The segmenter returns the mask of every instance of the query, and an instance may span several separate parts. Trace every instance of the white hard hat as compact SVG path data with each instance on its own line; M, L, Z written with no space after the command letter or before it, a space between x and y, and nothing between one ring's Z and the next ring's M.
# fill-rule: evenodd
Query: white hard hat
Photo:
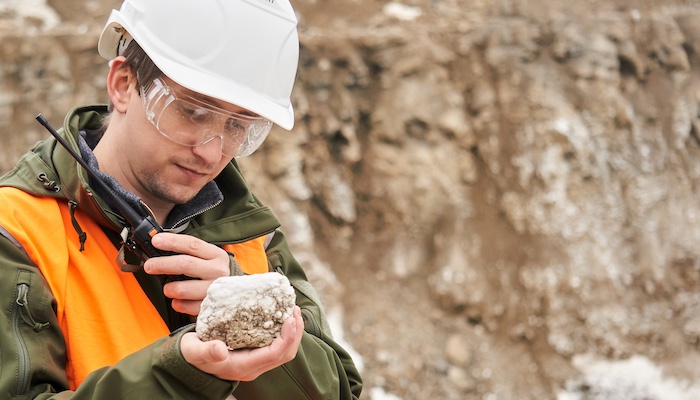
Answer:
M122 29L126 30L164 74L177 83L191 90L238 106L260 115L288 130L294 126L294 115L290 97L296 74L299 52L296 16L288 0L125 0L119 10L113 10L99 40L98 52L109 61L117 56Z

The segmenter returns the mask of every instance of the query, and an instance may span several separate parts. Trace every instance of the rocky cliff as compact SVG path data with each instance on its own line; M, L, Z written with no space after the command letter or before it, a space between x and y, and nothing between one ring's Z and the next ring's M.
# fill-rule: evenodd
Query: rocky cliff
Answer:
M276 210L295 249L324 298L338 331L356 352L367 382L363 399L697 399L700 353L700 210L697 200L700 181L700 1L593 1L580 4L560 0L438 1L297 0L302 48L298 82L293 95L298 117L293 131L275 130L258 153L240 162L260 197ZM0 165L6 171L23 150L46 135L33 118L40 111L56 123L75 104L105 100L103 83L106 67L94 50L101 25L116 1L51 0L0 4L0 127L5 136Z

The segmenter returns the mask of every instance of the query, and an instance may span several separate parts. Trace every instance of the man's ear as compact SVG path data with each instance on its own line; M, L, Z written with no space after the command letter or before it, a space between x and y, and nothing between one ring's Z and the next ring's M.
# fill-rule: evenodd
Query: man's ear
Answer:
M122 55L113 59L110 63L110 68L107 79L107 89L111 104L116 112L124 114L127 111L130 99L130 96L134 94L131 88L136 85L136 79L130 68L123 66L126 60Z

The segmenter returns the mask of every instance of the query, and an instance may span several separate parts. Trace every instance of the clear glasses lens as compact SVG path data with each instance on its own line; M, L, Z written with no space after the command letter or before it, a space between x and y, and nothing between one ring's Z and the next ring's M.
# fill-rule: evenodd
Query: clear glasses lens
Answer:
M203 145L215 140L219 140L222 154L234 157L242 157L252 154L265 140L272 126L272 122L262 117L254 117L236 113L221 109L184 94L177 93L162 80L158 78L147 86L142 86L140 90L147 118L156 127L159 132L174 142L182 145L194 147Z

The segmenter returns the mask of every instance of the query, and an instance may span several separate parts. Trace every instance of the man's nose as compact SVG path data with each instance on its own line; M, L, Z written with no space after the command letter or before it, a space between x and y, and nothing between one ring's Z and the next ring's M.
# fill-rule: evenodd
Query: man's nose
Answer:
M212 137L203 143L192 148L194 153L201 158L206 161L207 164L214 164L219 162L223 156L222 149L223 151L223 138L220 134Z

